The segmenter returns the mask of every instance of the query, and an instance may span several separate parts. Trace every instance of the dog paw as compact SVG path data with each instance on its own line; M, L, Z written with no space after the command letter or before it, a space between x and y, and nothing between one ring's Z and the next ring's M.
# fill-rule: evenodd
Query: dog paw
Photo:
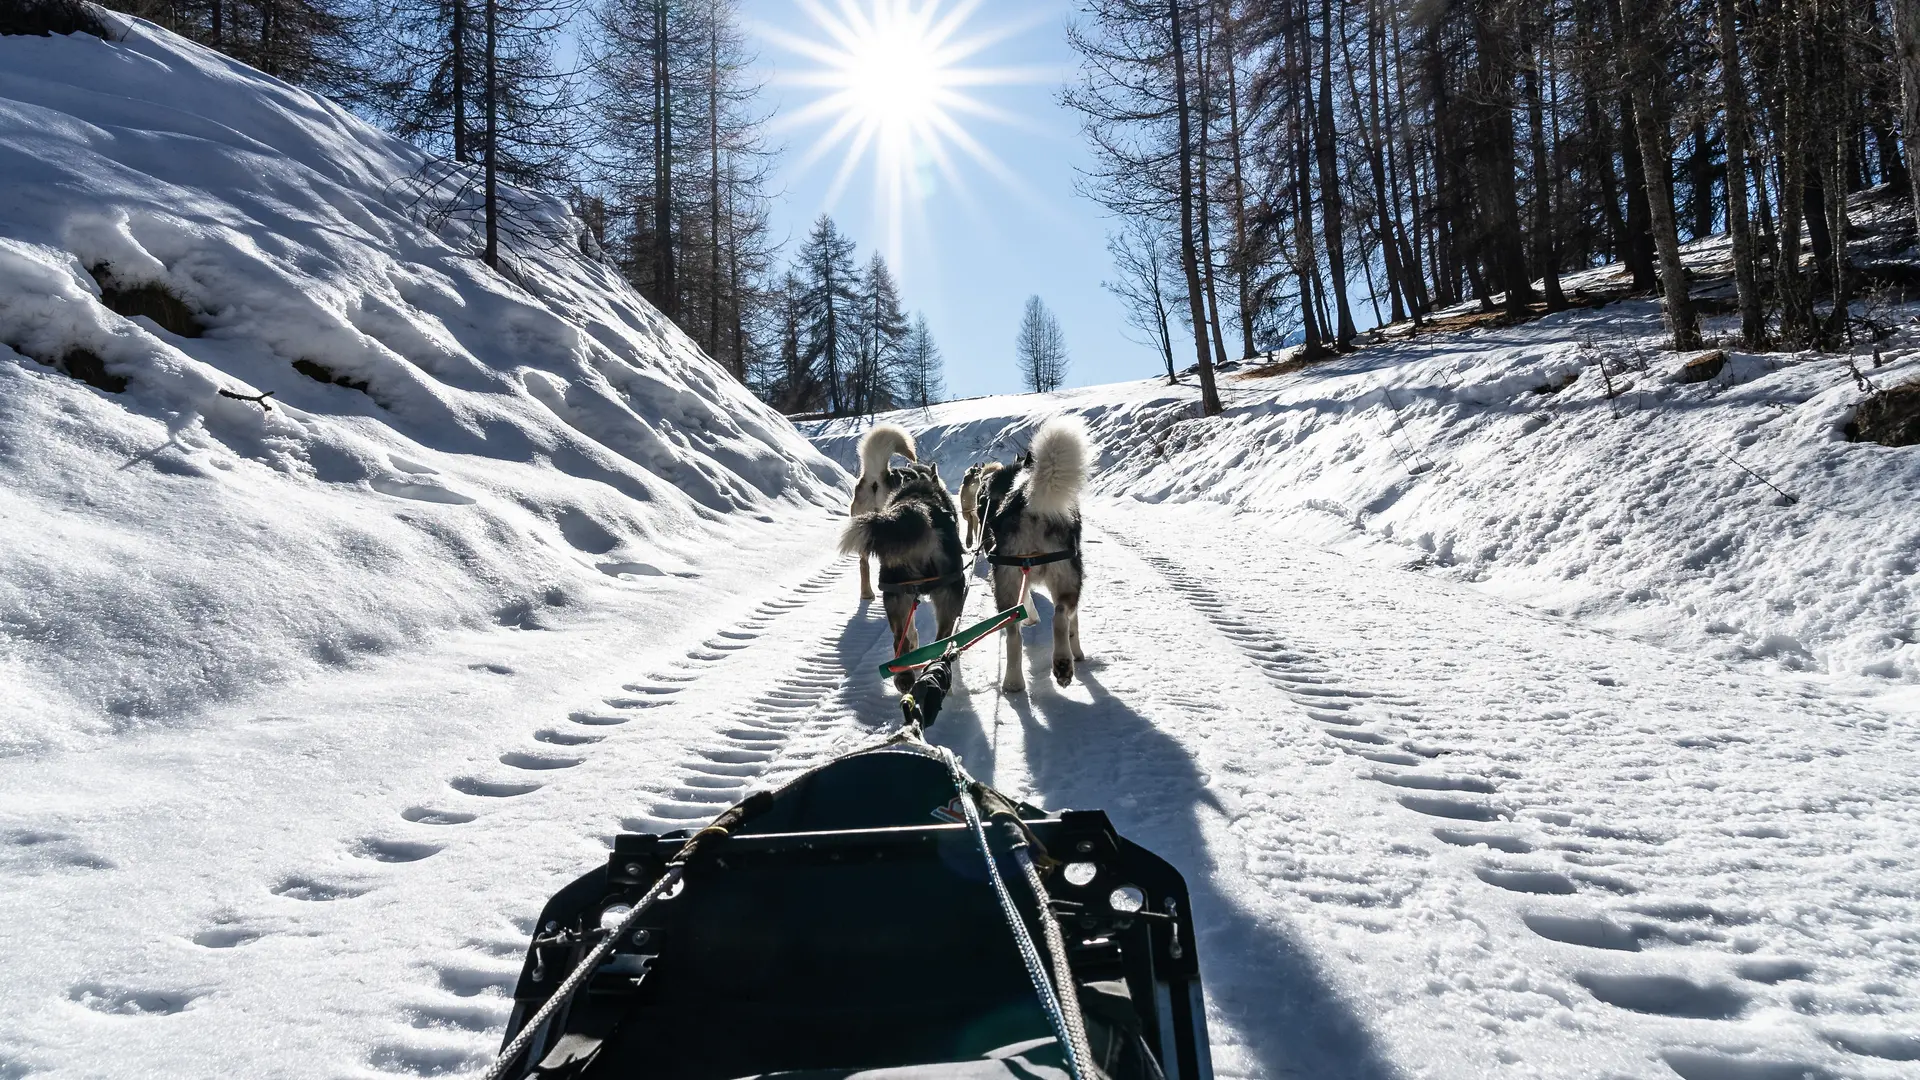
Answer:
M1053 662L1053 674L1055 681L1064 688L1072 682L1074 671L1074 664L1072 660L1063 658Z
M1002 681L1001 689L1004 694L1024 694L1026 690L1026 684L1024 678L1008 679Z

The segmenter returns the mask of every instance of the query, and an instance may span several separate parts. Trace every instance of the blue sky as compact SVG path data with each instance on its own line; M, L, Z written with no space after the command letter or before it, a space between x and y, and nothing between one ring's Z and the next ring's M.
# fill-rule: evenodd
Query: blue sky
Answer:
M924 312L945 357L949 397L1019 391L1012 341L1026 297L1038 293L1060 319L1072 358L1069 386L1151 376L1161 367L1156 353L1128 339L1122 308L1100 285L1112 273L1104 242L1109 223L1099 208L1074 192L1075 168L1087 162L1075 116L1059 104L1060 90L1077 65L1064 33L1072 5L1054 0L978 0L955 39L1016 29L962 61L966 67L1022 70L1027 76L1020 83L966 87L965 93L1005 116L1005 120L952 113L955 119L1014 179L1010 184L959 150L950 154L957 184L929 165L915 170L922 190L909 198L896 254L888 253L909 309ZM848 155L847 141L809 163L808 150L834 125L832 115L794 124L793 116L830 92L805 83L806 73L821 71L821 62L791 47L787 36L829 43L830 37L798 0L745 0L743 11L769 81L768 94L784 119L774 137L787 148L776 175L775 237L790 237L789 256L819 213L825 211L860 244L859 259L890 246L886 200L876 191L872 150L835 195L835 179ZM843 0L821 0L821 8L834 12ZM876 0L844 0L868 10ZM958 5L944 0L937 10L952 12Z

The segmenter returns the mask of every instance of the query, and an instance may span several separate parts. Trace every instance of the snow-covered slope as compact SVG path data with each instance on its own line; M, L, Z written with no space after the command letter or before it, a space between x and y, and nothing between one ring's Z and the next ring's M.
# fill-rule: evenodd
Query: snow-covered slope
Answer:
M1103 446L1094 481L1098 490L1143 501L1221 501L1319 543L1411 564L1598 625L1680 646L1849 677L1867 691L1920 680L1920 449L1847 443L1841 429L1864 394L1843 356L1732 354L1717 377L1687 385L1674 378L1685 359L1663 351L1657 306L1641 301L1562 313L1524 325L1404 339L1282 375L1224 378L1225 416L1199 419L1196 387L1150 382L1091 387L1037 397L973 399L885 417L916 430L922 451L954 479L971 461L1017 452L1043 417L1067 410L1084 416ZM1920 374L1911 332L1884 348L1879 369L1865 345L1854 361L1862 377L1885 387ZM831 456L851 466L861 421L802 425Z
M603 594L687 569L720 528L744 529L777 505L826 501L841 475L604 267L575 255L577 225L559 202L516 193L511 273L494 275L476 258L472 224L445 215L451 189L423 192L421 155L322 100L133 19L121 39L0 37L0 685L0 753L93 743L101 734L189 721L210 702L460 626L540 625ZM136 300L154 316L123 317L102 302L102 284ZM272 409L233 397L272 391Z

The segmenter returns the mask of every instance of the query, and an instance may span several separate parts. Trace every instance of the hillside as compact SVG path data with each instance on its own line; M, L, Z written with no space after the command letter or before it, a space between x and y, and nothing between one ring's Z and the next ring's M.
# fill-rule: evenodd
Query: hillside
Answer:
M327 102L144 23L114 16L113 42L90 36L0 37L0 684L0 754L89 744L101 736L190 722L212 703L400 650L455 628L547 625L647 589L664 575L687 574L721 531L750 530L777 511L827 502L842 476L602 265L579 255L579 226L559 201L516 192L507 273L493 274L478 259L472 215L453 211L460 180Z
M1681 370L1689 359L1665 351L1657 304L1636 299L1515 324L1395 338L1322 363L1236 370L1223 378L1224 416L1200 419L1197 387L1155 380L1024 397L976 399L878 417L916 430L923 452L955 480L970 462L1017 453L1042 418L1064 410L1084 416L1102 445L1094 485L1104 494L1148 502L1216 502L1317 544L1460 582L1595 626L1727 658L1833 675L1871 694L1920 683L1920 577L1913 553L1920 548L1920 449L1849 442L1844 429L1871 386L1894 387L1920 374L1920 338L1906 325L1875 350L1864 343L1855 356L1730 353L1720 370L1695 383ZM821 448L851 469L863 420L803 424ZM1723 315L1708 330L1730 338L1738 323Z

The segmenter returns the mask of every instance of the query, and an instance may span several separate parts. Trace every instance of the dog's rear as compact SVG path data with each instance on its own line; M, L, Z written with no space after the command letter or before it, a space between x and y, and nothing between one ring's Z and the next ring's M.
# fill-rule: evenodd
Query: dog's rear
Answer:
M857 479L849 513L855 517L877 511L885 504L890 493L900 486L901 478L889 465L895 453L911 461L917 461L916 450L912 437L906 430L894 425L878 425L868 431L860 443L861 472ZM863 553L859 558L861 599L870 601L874 597L867 558Z
M966 524L965 548L970 551L978 549L983 541L982 528L988 485L992 477L1005 467L999 462L984 462L969 466L964 475L959 499L961 512Z
M927 595L934 603L940 637L951 634L963 611L966 593L965 563L960 541L958 519L952 498L934 467L917 465L898 470L902 480L878 510L856 515L843 530L840 549L863 560L870 554L879 559L883 587L892 582L908 584L904 590L885 591L884 602L897 653L917 647L917 636L911 622L916 595ZM904 691L912 680L902 675L895 682Z
M1004 556L1035 556L1071 551L1070 557L1028 568L996 565L993 573L997 605L1002 611L1018 603L1029 603L1031 586L1046 588L1054 603L1053 675L1061 686L1071 682L1075 661L1085 659L1079 640L1078 609L1083 583L1083 563L1079 552L1081 535L1080 495L1086 483L1092 451L1084 425L1074 417L1057 417L1046 422L1036 435L1028 453L986 484L989 508L983 528L994 553ZM1009 693L1026 689L1018 628L1008 628L1007 661L1002 687Z

